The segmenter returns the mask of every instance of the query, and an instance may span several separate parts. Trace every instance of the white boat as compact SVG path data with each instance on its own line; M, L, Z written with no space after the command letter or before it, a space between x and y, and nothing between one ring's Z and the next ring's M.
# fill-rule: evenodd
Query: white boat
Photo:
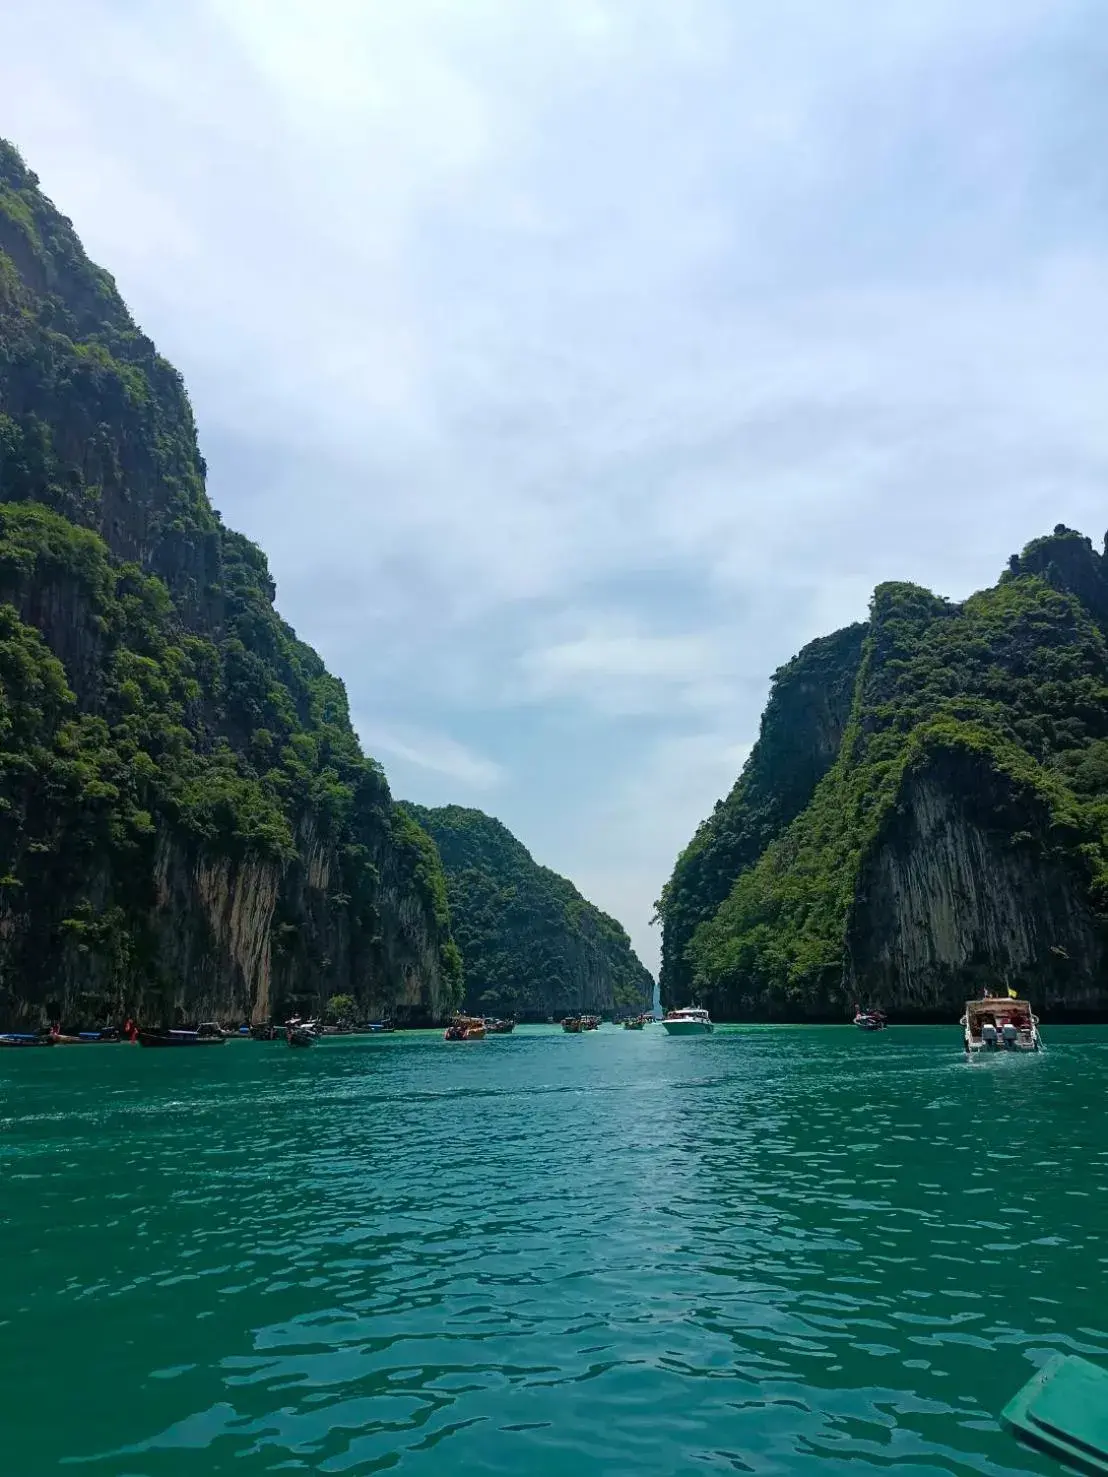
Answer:
M965 1012L961 1020L965 1052L968 1057L982 1051L1038 1052L1043 1048L1038 1031L1038 1019L1032 1012L1029 1002L1017 998L988 996L981 999L967 1002Z
M669 1035L694 1035L711 1033L714 1029L707 1010L697 1007L687 1007L668 1011L661 1022Z

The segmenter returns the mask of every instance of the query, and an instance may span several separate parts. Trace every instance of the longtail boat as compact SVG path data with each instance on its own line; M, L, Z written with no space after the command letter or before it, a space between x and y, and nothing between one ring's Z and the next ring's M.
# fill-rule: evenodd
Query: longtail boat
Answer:
M225 1044L226 1036L219 1026L213 1023L204 1023L195 1029L139 1030L138 1036L140 1045L147 1047L180 1047L211 1046Z
M484 1039L486 1032L486 1025L483 1019L459 1015L455 1017L447 1027L444 1033L444 1039L448 1041L460 1041Z

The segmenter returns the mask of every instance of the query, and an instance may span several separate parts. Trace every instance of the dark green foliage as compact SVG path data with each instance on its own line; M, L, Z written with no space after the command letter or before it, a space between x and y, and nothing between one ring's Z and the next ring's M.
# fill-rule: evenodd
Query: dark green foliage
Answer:
M945 772L977 776L972 785L988 793L988 824L1055 856L1072 872L1075 891L1101 913L1108 903L1108 655L1100 621L1108 610L1103 562L1082 536L1061 528L1014 557L999 584L956 606L912 585L884 585L876 591L853 691L853 707L832 763L790 826L732 855L736 863L725 898L690 933L683 919L696 904L684 898L690 870L683 856L659 906L667 933L676 919L682 969L691 989L723 1017L805 1017L842 1009L846 935L865 860L894 827L908 778L938 764ZM734 831L755 831L758 803L745 774L732 798ZM781 760L780 747L765 728L747 771ZM776 794L796 795L807 781L793 763L776 782Z
M406 808L436 843L445 869L452 922L465 966L465 1007L475 1012L542 1019L580 1008L648 1008L652 997L653 980L633 952L627 934L617 922L587 902L567 879L535 863L523 845L497 820L479 811L456 806L432 809L406 804Z
M661 987L666 1003L683 1004L692 989L691 968L686 952L697 926L711 918L730 891L738 874L751 865L807 804L816 786L835 759L850 710L866 626L857 624L814 642L773 675L770 699L762 719L760 736L736 785L702 825L679 859L656 907L664 923Z
M171 978L180 967L209 973L211 1009L231 999L219 975L253 970L234 987L247 1006L255 993L310 999L331 985L387 1002L419 958L422 987L450 1007L461 991L443 879L432 842L393 802L380 766L360 753L343 686L273 610L274 587L263 552L221 525L206 496L190 405L178 376L131 321L110 277L91 263L16 152L0 140L0 1015L20 1015L50 1001L98 1000L104 1013L143 997L188 997L189 979ZM249 922L219 922L237 887L253 898ZM191 907L176 944L157 910ZM239 953L220 959L213 929L236 934ZM267 978L264 938L243 938L243 929L270 927L273 966ZM422 916L430 949L423 948L413 920Z

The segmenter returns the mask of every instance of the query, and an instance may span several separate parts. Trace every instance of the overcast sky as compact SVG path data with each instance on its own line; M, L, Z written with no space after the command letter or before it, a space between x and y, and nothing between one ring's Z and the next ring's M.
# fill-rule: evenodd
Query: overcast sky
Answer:
M0 60L0 123L191 390L215 506L268 551L283 614L345 680L356 725L401 798L477 805L500 816L535 854L621 919L652 969L658 954L651 907L680 847L734 779L755 735L771 672L809 639L863 615L876 581L911 578L956 597L994 579L1011 551L1062 519L1100 538L1108 521L1108 31L1099 0L140 0L38 0L6 12Z

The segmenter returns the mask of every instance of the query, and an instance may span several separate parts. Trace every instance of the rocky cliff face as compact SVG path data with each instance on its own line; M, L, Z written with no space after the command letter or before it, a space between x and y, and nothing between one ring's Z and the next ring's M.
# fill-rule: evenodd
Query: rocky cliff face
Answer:
M759 738L740 777L727 797L720 801L681 856L656 908L664 923L660 988L666 1005L686 1004L694 986L687 950L698 926L712 917L728 895L738 874L753 864L809 802L816 787L837 757L848 720L867 627L859 623L813 642L773 675L770 697L761 721Z
M1108 645L1108 564L1084 537L1060 526L1013 558L999 584L958 606L911 585L879 587L850 682L850 698L835 754L819 778L776 743L775 794L804 800L746 848L729 854L730 883L718 904L715 888L689 889L696 876L681 859L660 905L678 991L698 994L722 1018L841 1020L856 1000L879 1003L902 1019L951 1019L967 997L1009 981L1054 1017L1108 1014ZM755 835L756 803L745 773L730 801L732 832Z
M902 1015L949 1020L953 1005L1011 981L1033 993L1038 1009L1054 1016L1097 1014L1104 1008L1105 929L1088 901L1085 869L1050 839L1050 812L1010 790L985 762L945 754L905 781L894 821L863 861L847 926L845 984L847 995L891 1001ZM1009 811L1010 827L997 825L998 814Z
M273 609L274 587L262 552L222 525L207 501L191 411L180 378L132 323L110 277L87 260L69 222L44 198L14 150L0 140L0 1026L57 1019L80 1025L131 1013L150 1021L204 1017L261 1019L294 1007L312 1009L333 992L353 995L363 1010L415 1021L442 1018L460 998L460 959L450 935L444 880L432 842L392 801L380 766L362 756L350 726L344 690Z
M479 811L452 806L435 809L406 807L434 839L444 863L452 920L465 963L465 1004L472 1012L538 1020L584 1011L601 1014L648 1010L653 998L653 979L634 953L626 933L617 922L586 901L568 880L535 863L523 845L497 820Z

